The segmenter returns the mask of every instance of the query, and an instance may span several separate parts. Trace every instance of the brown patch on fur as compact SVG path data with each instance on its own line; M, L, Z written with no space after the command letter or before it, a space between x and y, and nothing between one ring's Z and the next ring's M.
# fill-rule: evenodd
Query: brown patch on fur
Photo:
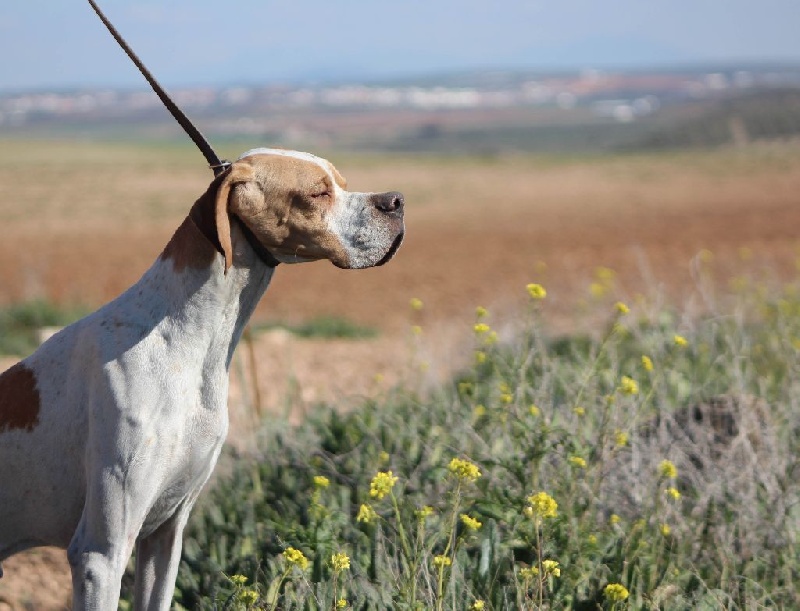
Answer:
M217 252L213 245L208 241L191 217L187 217L174 234L162 252L160 258L165 261L172 260L175 271L179 273L188 267L194 269L203 269L209 267L213 261Z
M40 396L36 384L35 373L21 363L17 363L0 375L0 433L10 430L18 429L30 432L39 424Z

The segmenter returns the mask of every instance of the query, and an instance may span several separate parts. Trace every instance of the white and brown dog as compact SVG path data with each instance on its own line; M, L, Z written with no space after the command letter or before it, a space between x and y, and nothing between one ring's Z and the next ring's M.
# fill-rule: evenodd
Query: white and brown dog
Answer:
M343 268L364 268L385 263L394 255L404 236L403 197L398 193L359 193L347 191L344 179L328 161L309 154L275 149L255 149L244 154L199 198L154 265L127 292L94 313L59 332L27 358L0 375L0 561L24 549L42 545L67 547L74 587L73 609L117 609L121 576L136 545L136 609L169 609L180 558L182 532L200 491L212 472L227 433L228 371L232 355L247 322L273 275L275 261L298 262L326 259Z

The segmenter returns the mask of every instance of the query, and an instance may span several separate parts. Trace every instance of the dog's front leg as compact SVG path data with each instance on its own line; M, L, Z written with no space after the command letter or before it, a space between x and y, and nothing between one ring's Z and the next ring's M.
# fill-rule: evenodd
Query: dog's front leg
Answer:
M125 505L120 482L106 472L104 477L90 483L84 509L77 529L69 545L67 553L72 573L73 589L73 611L93 610L102 611L117 609L119 600L121 579L132 550L135 535L128 534L133 530L130 521L125 519Z
M153 532L137 541L136 554L135 611L161 611L169 609L172 601L182 548L182 534L189 515L189 508L181 507L173 516Z

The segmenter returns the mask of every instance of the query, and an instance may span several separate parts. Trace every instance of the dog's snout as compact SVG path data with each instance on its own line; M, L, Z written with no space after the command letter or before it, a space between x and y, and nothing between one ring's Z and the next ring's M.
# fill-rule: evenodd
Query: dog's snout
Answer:
M382 212L393 213L399 213L403 211L404 203L404 198L402 194L398 192L388 192L386 193L376 194L373 201L376 208Z

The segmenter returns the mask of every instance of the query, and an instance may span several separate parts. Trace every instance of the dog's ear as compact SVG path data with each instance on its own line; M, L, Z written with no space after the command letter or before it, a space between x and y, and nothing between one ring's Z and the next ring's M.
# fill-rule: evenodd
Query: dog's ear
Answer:
M225 271L226 275L232 264L233 253L232 249L231 230L229 211L229 201L231 189L238 184L250 181L253 176L252 167L246 164L234 163L220 185L217 192L215 206L215 218L218 238L225 260Z

